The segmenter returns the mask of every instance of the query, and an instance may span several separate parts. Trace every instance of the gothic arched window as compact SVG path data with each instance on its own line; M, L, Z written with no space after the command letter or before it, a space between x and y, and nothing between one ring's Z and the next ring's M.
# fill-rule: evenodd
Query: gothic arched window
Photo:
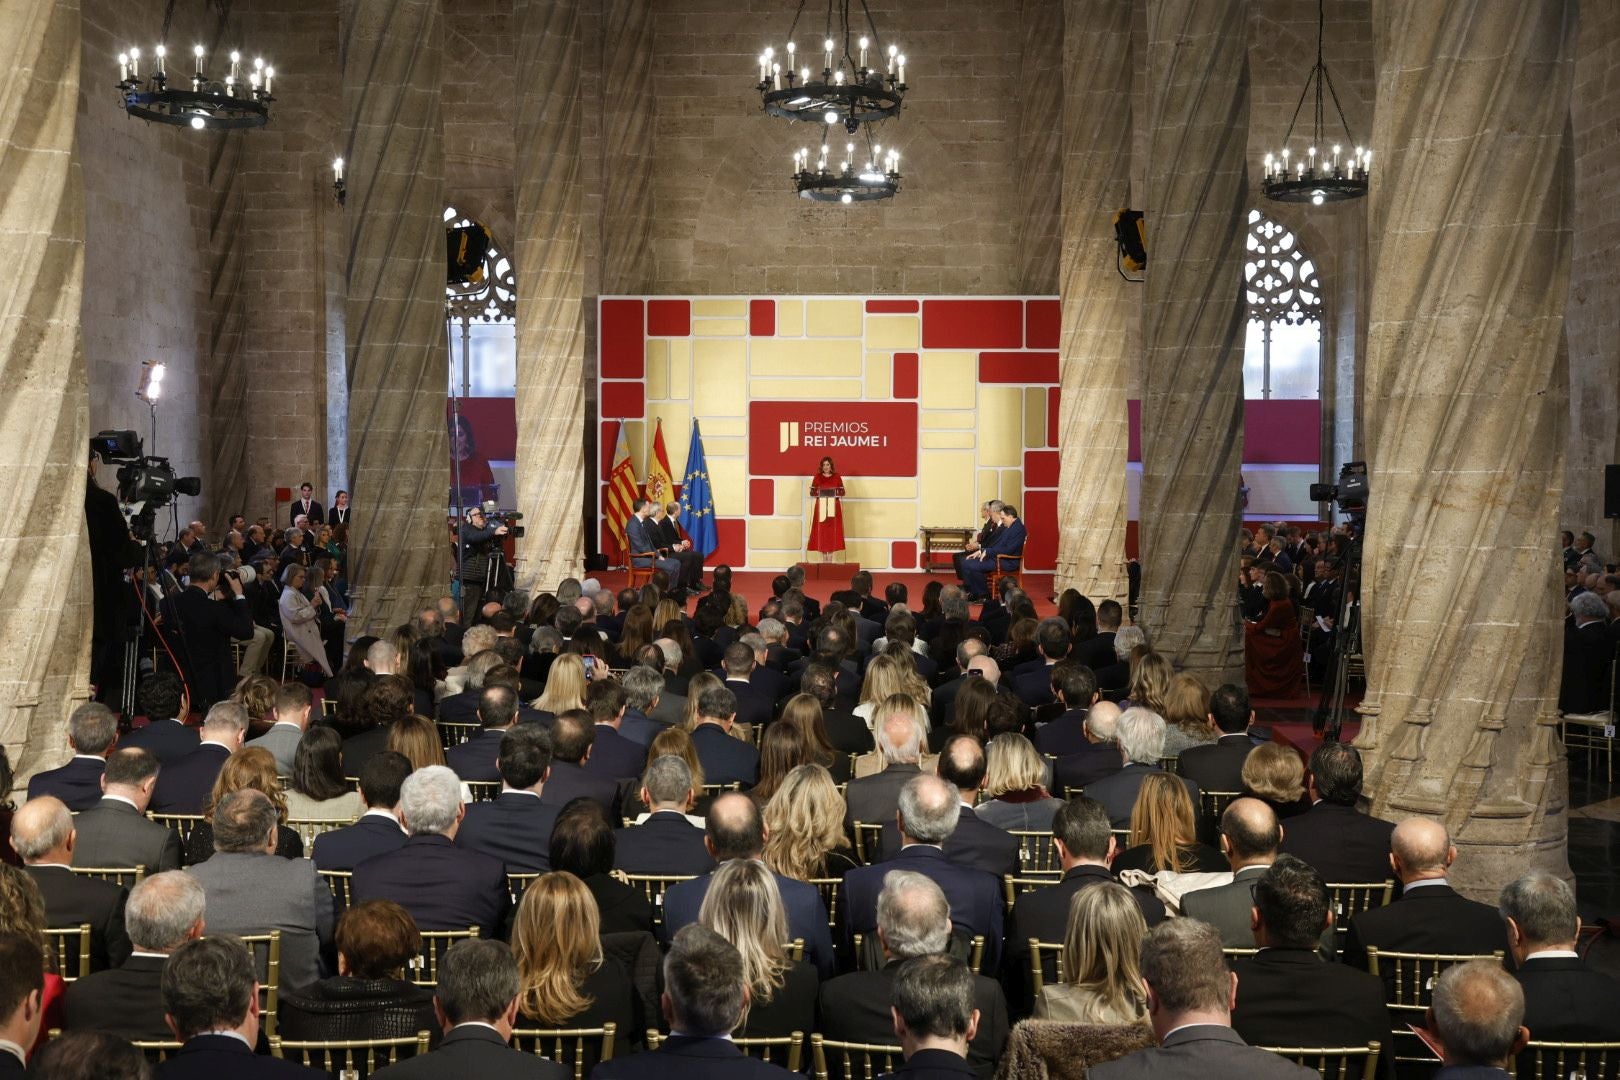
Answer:
M1245 265L1245 292L1248 308L1244 363L1244 396L1249 399L1316 399L1320 394L1322 308L1320 284L1314 262L1301 251L1295 234L1254 210L1248 216L1247 254Z
M516 376L515 289L512 264L492 240L482 262L482 272L475 281L447 285L446 294L449 352L449 388L451 396L494 397L514 397ZM447 230L479 224L450 206L443 214Z

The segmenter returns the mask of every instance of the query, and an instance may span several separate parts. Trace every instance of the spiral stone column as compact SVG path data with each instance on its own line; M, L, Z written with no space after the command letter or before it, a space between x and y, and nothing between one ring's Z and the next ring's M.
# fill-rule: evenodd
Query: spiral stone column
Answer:
M1064 97L1065 0L1019 0L1019 18L1022 34L1019 63L1019 92L1017 118L1019 204L1017 289L1024 294L1049 295L1060 275L1060 208Z
M1066 496L1060 521L1056 589L1075 588L1094 601L1127 599L1125 560L1128 431L1126 397L1129 367L1134 358L1128 349L1130 322L1139 313L1136 290L1117 273L1110 221L1115 211L1128 205L1132 114L1130 86L1132 69L1131 0L1067 0L1063 31L1061 250L1060 489Z
M652 0L603 0L601 42L602 127L601 290L602 294L645 293L652 287L653 265L651 244L653 135L652 84L653 34Z
M80 12L77 0L0 0L0 161L0 264L8 277L0 295L0 423L7 450L0 471L0 547L0 734L21 785L31 773L61 765L69 756L65 733L68 712L88 695L90 588L84 509L88 436L88 396L80 330L84 227L83 194L74 144L80 71Z
M222 522L232 513L246 513L254 490L249 476L248 443L255 418L249 405L250 363L244 348L244 326L247 316L243 277L246 268L245 183L242 175L243 141L252 133L226 132L216 135L210 144L208 166L210 247L209 280L210 316L208 362L205 380L208 405L207 417L209 432L204 495L215 519Z
M582 570L584 543L581 499L584 486L584 358L580 52L580 0L517 0L515 7L517 111L515 122L517 238L515 258L517 293L517 475L520 506L530 521L543 524L518 543L518 581L531 587L550 588Z
M445 591L451 571L444 521L449 489L446 413L444 162L440 101L444 28L440 0L345 0L342 10L343 100L347 132L349 246L347 324L349 364L349 454L354 519L350 534L351 580L355 583L349 635L384 632Z
M1481 900L1532 867L1566 874L1567 775L1555 714L1563 600L1556 545L1569 395L1564 323L1571 260L1572 144L1569 121L1576 25L1575 0L1509 6L1483 0L1434 5L1379 0L1373 17L1379 58L1370 235L1374 248L1364 415L1368 435L1371 499L1364 556L1365 646L1368 684L1358 745L1367 753L1372 812L1395 820L1418 813L1448 825L1461 853L1450 878Z
M1242 680L1243 656L1236 599L1237 539L1240 526L1239 475L1242 458L1243 345L1242 270L1249 192L1246 171L1249 101L1245 0L1148 0L1148 29L1151 143L1147 168L1146 225L1149 256L1143 324L1141 546L1143 568L1139 618L1156 649L1209 684Z

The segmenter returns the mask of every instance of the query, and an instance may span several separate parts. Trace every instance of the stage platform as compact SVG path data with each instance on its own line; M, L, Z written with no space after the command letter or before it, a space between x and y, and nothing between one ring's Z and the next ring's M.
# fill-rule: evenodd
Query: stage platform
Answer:
M805 593L822 602L828 601L834 592L847 589L852 575L860 569L858 565L849 563L823 564L806 563ZM897 581L907 585L912 609L920 608L922 593L930 580L947 585L960 583L949 569L942 573L873 571L874 595L881 598L887 585ZM772 595L771 582L780 571L752 571L740 570L733 573L733 591L745 597L751 612L756 612L761 604ZM1056 614L1056 605L1050 598L1053 593L1053 574L1031 572L1023 575L1024 588L1031 598L1040 617ZM617 591L628 585L628 571L612 570L593 575L607 588ZM706 571L703 579L706 584L712 583L712 572Z

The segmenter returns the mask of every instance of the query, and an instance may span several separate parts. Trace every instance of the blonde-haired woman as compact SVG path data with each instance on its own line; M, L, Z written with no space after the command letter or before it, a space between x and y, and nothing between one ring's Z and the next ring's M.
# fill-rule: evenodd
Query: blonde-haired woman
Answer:
M705 671L693 676L689 682L681 727L688 732L695 730L697 723L697 714L698 704L702 694L709 690L723 687L723 683L719 676Z
M1130 820L1129 847L1114 860L1112 868L1116 875L1127 868L1152 874L1165 871L1179 873L1197 872L1218 873L1229 870L1229 864L1219 851L1196 840L1195 811L1185 783L1178 776L1165 772L1153 772L1144 777Z
M613 1022L624 1040L635 1039L641 1029L633 983L618 961L604 956L600 938L600 918L596 901L586 885L571 873L553 872L541 875L524 890L513 924L512 947L521 978L519 997L520 1028L598 1027Z
M1162 715L1166 722L1166 737L1161 757L1178 757L1182 751L1192 746L1206 744L1215 740L1216 734L1209 721L1209 691L1197 677L1189 673L1178 673L1173 676L1165 697L1165 708Z
M1132 658L1127 700L1121 708L1134 707L1146 708L1162 716L1166 714L1166 701L1175 673L1170 660L1159 653L1150 650Z
M843 826L846 805L826 768L809 763L790 771L763 810L767 834L764 859L769 868L782 876L802 881L818 878L841 878L845 872L858 866Z
M1035 1003L1034 1018L1092 1024L1146 1024L1147 1014L1138 958L1147 927L1136 900L1124 886L1109 881L1078 890L1070 900L1069 917L1062 952L1065 980L1045 984Z
M787 921L776 878L764 864L749 859L732 859L721 864L713 873L699 913L699 922L731 943L741 955L745 979L750 991L750 1004L739 1034L754 1037L778 1037L815 1031L819 978L815 968L806 960L794 961L787 951L788 934Z
M909 668L896 658L881 653L870 661L861 687L860 702L853 711L871 727L873 714L879 705L893 696L904 695L918 701L926 711L931 699L931 692L926 683L916 675L914 666Z
M586 708L584 697L587 686L583 660L579 654L565 653L558 656L551 665L543 693L532 704L535 709L557 715L569 710Z
M1252 749L1245 759L1241 772L1243 794L1262 800L1272 808L1279 820L1298 815L1308 810L1311 804L1306 790L1304 765L1297 751L1290 746L1268 741Z
M987 747L987 768L983 793L985 799L975 809L976 816L1004 830L1050 831L1055 813L1063 801L1051 796L1045 785L1047 780L1045 760L1024 735L1005 731L991 739Z
M647 767L664 755L676 756L686 763L692 775L693 807L686 817L697 828L706 828L705 812L711 799L703 795L702 788L705 778L694 744L687 730L679 726L665 727L654 737L648 748ZM645 820L650 809L641 802L640 789L645 787L645 769L642 783L626 802L624 813L638 825Z
M186 845L186 864L193 865L206 861L215 852L211 819L215 809L225 796L235 791L250 788L265 794L276 808L278 816L277 841L274 854L290 859L303 857L305 847L297 831L284 827L289 815L273 754L261 747L242 747L226 759L216 779L208 799L202 810L203 820L195 824Z

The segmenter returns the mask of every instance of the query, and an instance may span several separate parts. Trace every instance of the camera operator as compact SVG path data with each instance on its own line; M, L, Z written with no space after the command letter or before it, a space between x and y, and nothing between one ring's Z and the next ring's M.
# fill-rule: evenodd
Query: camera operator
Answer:
M462 583L462 610L476 613L483 603L485 594L493 577L492 563L501 559L499 538L508 535L509 529L506 524L489 525L484 509L475 506L468 511L459 529L460 557L460 579Z
M93 618L91 679L96 688L98 700L111 705L119 704L124 643L130 638L138 615L135 593L125 578L125 570L143 564L144 550L132 540L116 496L98 485L96 478L97 454L90 452L85 507L91 564Z
M186 668L195 708L205 713L211 705L228 698L236 680L231 659L230 639L252 640L255 627L241 581L234 573L222 579L219 557L203 551L191 557L189 585L172 599L182 638L180 656Z

